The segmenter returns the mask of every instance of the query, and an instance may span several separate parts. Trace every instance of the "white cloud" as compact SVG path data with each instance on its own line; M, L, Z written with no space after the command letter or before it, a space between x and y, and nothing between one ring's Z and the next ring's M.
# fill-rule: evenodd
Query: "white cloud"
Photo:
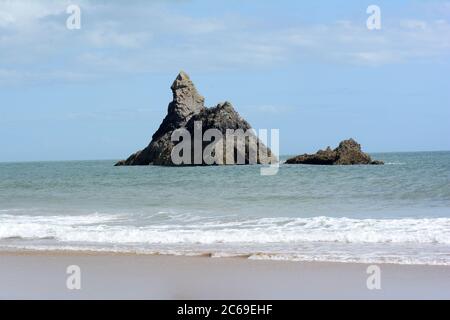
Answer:
M0 27L4 28L8 26L9 25L11 25L16 21L14 16L10 13L6 12L1 12L0 10Z
M231 68L245 70L268 68L285 64L311 61L325 63L353 64L371 66L422 60L435 61L448 59L450 52L450 26L446 19L426 20L407 18L397 21L384 21L381 31L368 31L364 23L357 23L347 20L317 24L294 24L278 25L252 17L226 14L206 16L195 16L174 11L163 2L150 3L146 1L139 1L133 6L118 2L78 1L82 8L82 30L70 31L65 28L65 8L70 1L42 0L0 0L0 82L17 81L51 81L52 76L57 81L79 81L84 78L106 76L116 73L134 73L183 68L193 71L225 70Z
M401 61L401 54L397 53L382 51L368 51L364 52L356 52L349 56L353 58L356 63L371 65L379 65Z
M48 82L80 82L88 80L97 78L98 76L93 73L85 73L67 70L59 70L40 72L39 73L26 71L27 70L18 70L0 69L0 85L13 85L25 83L39 83L43 81Z
M449 46L450 38L446 35L450 34L450 25L444 20L428 22L419 20L400 20L396 23L385 25L381 31L369 31L365 26L349 22L339 22L334 24L314 26L305 26L290 30L284 34L284 43L279 44L291 48L291 52L295 50L295 46L302 52L310 57L315 56L327 60L340 63L375 65L413 61L415 59L428 59L447 58L450 54Z
M152 36L144 32L126 33L122 33L115 30L102 29L98 29L91 32L87 34L87 41L95 47L103 48L110 47L137 48L144 46L146 41L148 41Z
M405 20L402 20L400 23L401 27L408 29L416 29L423 30L427 29L427 22L419 20L409 19Z
M35 26L39 21L41 19L51 16L62 14L67 6L70 2L67 0L63 0L59 1L55 0L40 1L32 0L2 0L0 3L0 26L4 27L7 26L19 29L29 28Z

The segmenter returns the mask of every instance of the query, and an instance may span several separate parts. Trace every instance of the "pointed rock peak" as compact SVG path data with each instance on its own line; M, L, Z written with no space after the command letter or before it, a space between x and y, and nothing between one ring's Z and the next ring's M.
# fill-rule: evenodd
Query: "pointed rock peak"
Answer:
M182 122L187 122L190 116L199 112L205 108L204 105L205 99L198 92L190 78L183 70L177 76L174 82L171 87L173 94L173 100L169 107L168 112L170 116L174 116L178 126Z
M171 87L173 94L173 101L179 103L184 104L188 103L196 105L200 104L203 105L204 99L198 92L190 78L184 71L180 71L180 72L173 83Z
M177 76L171 87L172 90L174 91L182 88L191 87L195 89L195 87L188 74L183 71L180 71L180 72Z
M181 80L184 79L188 79L188 80L190 79L188 74L186 73L182 70L181 70L178 75L177 78L177 79Z

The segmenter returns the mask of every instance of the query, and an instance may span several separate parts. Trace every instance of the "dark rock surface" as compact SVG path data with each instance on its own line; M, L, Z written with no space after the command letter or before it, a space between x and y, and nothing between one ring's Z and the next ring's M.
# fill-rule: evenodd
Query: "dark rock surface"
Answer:
M329 147L325 150L320 150L315 154L306 154L297 156L286 161L287 164L299 164L322 165L383 165L383 161L373 161L369 155L361 151L361 146L354 139L350 139L341 142L337 148L333 150Z
M176 129L185 128L194 138L194 130L195 122L202 121L203 134L207 129L217 129L225 136L227 129L242 129L245 131L251 128L248 122L243 119L234 109L230 102L222 103L213 108L205 108L204 103L205 99L198 93L193 83L185 72L180 72L171 87L173 94L173 101L169 104L167 115L158 129L154 134L150 143L146 148L133 154L128 159L117 162L116 166L158 165L169 166L173 166L171 155L173 149L175 145L171 140L172 134ZM272 160L271 153L269 149L253 135L247 139L252 139L263 151L263 156L257 158L257 163L267 164ZM246 143L245 154L241 156L245 158L245 164L249 164L249 160L250 148L254 148L254 144L250 144L248 140ZM226 154L225 149L226 141L223 141L224 149L223 163L218 164L231 164L226 159ZM234 148L235 158L237 158L239 151ZM203 149L209 143L203 143ZM205 164L203 161L199 164ZM264 154L268 155L266 158Z

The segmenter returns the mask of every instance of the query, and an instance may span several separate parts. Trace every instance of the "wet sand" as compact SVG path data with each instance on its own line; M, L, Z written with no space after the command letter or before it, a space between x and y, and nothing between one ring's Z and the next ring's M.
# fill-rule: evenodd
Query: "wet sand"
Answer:
M368 276L366 264L305 262L263 261L233 258L186 257L74 252L0 252L0 299L7 299L450 299L450 266L419 266L380 264L381 276L381 290L369 290L366 283ZM68 278L67 269L69 265L78 265L81 270L81 290L68 290L66 283Z

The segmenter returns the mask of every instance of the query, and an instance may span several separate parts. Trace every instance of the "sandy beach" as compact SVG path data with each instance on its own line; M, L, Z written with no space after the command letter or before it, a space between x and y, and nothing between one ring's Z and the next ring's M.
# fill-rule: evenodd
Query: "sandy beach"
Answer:
M367 264L301 262L260 261L243 258L221 258L162 256L123 254L68 252L0 252L0 299L212 299L450 299L450 266L379 265L381 272L381 290L367 290ZM78 265L81 270L81 290L67 290L66 281L69 276L66 272L69 265Z

